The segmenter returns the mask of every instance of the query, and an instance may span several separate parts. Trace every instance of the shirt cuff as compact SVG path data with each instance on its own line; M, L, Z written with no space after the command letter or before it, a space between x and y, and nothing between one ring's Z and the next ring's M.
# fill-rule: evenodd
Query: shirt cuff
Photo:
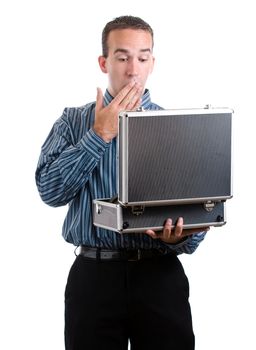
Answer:
M187 244L190 240L192 240L194 235L196 235L199 239L204 237L206 233L205 231L202 231L195 234L190 235L183 238L178 242L177 243L169 244L164 242L165 244L166 245L173 250L179 249L180 248Z
M107 143L100 137L96 134L92 128L85 134L85 136L81 139L80 143L81 147L87 151L92 154L92 156L96 158L96 159L100 159L105 151L109 147L111 143Z

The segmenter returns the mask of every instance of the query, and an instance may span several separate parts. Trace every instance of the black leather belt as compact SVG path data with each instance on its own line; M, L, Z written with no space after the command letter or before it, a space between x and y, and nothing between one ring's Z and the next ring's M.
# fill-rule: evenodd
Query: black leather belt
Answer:
M110 250L98 248L93 248L84 246L80 246L80 255L88 259L102 260L107 261L113 260L120 261L138 261L144 259L150 259L158 256L162 256L165 254L164 253L156 249L144 250L139 249L131 250L127 249L114 250Z

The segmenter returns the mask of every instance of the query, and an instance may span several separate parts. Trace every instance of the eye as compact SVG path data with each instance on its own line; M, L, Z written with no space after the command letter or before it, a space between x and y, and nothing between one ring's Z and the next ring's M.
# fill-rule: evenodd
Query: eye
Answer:
M128 57L124 56L120 56L122 57L117 57L117 60L120 62L124 62L128 61Z
M147 62L149 58L147 57L140 57L139 60L141 63Z

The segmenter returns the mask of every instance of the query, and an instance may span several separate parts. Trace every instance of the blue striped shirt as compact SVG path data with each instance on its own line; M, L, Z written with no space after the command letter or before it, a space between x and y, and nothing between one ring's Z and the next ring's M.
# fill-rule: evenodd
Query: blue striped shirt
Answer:
M82 244L88 246L115 249L125 248L130 249L149 249L154 248L169 251L174 251L178 254L183 253L192 253L204 238L205 233L195 234L184 241L174 245L166 244L160 240L155 240L143 233L135 233L121 234L101 228L95 227L93 223L92 200L98 198L112 198L117 194L116 181L116 138L109 143L105 143L92 129L95 116L95 101L81 107L75 108L65 108L63 114L55 123L42 147L36 173L36 181L41 198L47 204L54 207L62 206L68 204L69 208L63 226L62 233L65 240L77 246ZM147 89L143 96L141 106L147 110L158 110L162 108L151 102L150 94ZM104 96L104 105L109 104L113 98L107 90Z

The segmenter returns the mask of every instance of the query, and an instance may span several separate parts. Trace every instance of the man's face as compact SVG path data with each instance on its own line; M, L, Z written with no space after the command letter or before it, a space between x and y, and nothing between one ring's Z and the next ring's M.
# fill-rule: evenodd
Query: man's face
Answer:
M154 64L154 58L152 54L152 38L150 33L143 30L123 29L121 30L114 30L110 32L108 39L108 57L106 58L102 56L99 57L99 64L102 71L108 74L109 82L108 90L113 97L115 97L119 91L131 81L135 81L141 84L144 89L149 74L152 72Z

